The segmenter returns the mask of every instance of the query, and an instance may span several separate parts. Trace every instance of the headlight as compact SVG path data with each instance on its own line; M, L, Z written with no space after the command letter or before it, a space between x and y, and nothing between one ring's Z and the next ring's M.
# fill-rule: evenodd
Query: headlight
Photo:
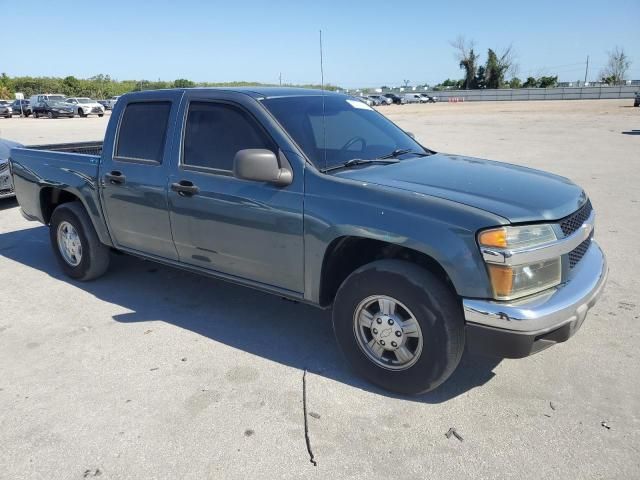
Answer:
M514 226L502 227L481 232L477 238L481 246L501 248L515 250L539 246L547 243L551 243L557 240L556 234L551 225L544 224L542 225Z
M510 300L542 291L557 285L561 282L562 268L560 257L529 263L514 265L504 265L497 261L494 263L485 257L495 300ZM487 250L503 254L508 258L513 255L555 242L557 238L552 225L542 224L543 225L509 226L483 231L478 234L478 243Z
M542 291L559 284L561 280L561 258L557 258L537 263L514 266L506 266L494 264L487 264L488 269L495 298L499 300L509 300Z

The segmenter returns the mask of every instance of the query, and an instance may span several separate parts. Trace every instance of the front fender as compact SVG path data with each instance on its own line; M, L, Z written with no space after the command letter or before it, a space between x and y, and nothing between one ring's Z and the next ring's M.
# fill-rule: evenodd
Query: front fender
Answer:
M458 295L466 297L486 298L492 295L485 266L476 242L476 234L479 229L508 223L506 219L473 207L438 198L315 173L311 173L308 178L305 200L305 298L314 303L319 302L322 269L327 251L332 242L341 237L350 236L377 240L407 248L427 255L437 262L449 276Z

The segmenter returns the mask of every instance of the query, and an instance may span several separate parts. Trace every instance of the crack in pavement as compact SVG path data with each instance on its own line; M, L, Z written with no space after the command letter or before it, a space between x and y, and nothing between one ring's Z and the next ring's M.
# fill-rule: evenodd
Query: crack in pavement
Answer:
M315 466L317 466L317 463L314 457L310 442L308 423L307 407L306 392L306 377L307 371L305 368L303 375L303 403L304 425L304 430L306 446L310 458L310 462Z

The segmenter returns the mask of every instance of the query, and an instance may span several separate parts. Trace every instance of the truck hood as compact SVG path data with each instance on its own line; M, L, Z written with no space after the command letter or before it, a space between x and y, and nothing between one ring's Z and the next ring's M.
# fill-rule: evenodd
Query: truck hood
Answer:
M560 219L576 211L586 200L586 195L581 188L566 178L537 170L505 163L468 157L438 153L430 156L407 159L396 164L376 165L341 171L335 175L338 176L441 198L478 208L502 217L513 223L552 220Z

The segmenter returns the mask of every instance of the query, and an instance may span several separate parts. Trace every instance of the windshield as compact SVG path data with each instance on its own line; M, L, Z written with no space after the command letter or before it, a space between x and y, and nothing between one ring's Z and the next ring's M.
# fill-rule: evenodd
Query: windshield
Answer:
M84 103L82 104L90 103L94 103L88 98L78 98L76 99L78 103Z
M295 141L318 169L323 169L342 164L354 158L366 160L373 159L389 154L394 151L407 149L415 152L426 153L424 149L402 130L370 107L359 100L337 95L328 95L324 97L324 110L325 114L323 122L323 96L312 96L286 97L264 99L263 103Z

